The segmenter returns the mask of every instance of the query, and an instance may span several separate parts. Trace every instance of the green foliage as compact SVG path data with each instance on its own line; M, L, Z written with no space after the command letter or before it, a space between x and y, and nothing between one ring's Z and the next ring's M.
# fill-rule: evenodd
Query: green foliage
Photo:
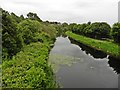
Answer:
M49 65L48 67L48 61L47 63L49 53L48 52L50 48L50 46L47 42L46 44L41 43L37 42L39 43L31 43L31 44L24 47L22 51L21 51L15 56L10 60L9 61L3 60L2 69L3 69L2 72L3 76L2 81L3 88L8 88L6 87L13 88L37 88L45 90L43 89L48 88L55 88L57 86L54 79L52 71L50 67Z
M23 20L23 21L19 23L17 29L18 27L19 36L21 36L21 39L22 37L25 44L29 44L34 41L38 41L37 40L35 40L35 36L36 38L37 34L42 32L42 30L41 26L42 26L39 22L34 20L28 20L30 19L27 20Z
M77 32L78 31L76 27L77 27L77 24L75 23L73 23L69 25L69 29L70 31Z
M24 19L18 16L13 13L11 13L11 15L12 19L16 21L16 23L18 23L22 21Z
M39 41L42 42L50 40L54 40L56 36L57 32L56 27L55 29L54 25L51 24L47 25L47 26L42 23L39 22L35 20L26 19L28 20L24 20L18 24L18 31L20 36L22 37L25 44L30 44L31 42L35 42Z
M22 14L20 17L16 15L13 13L9 14L7 11L3 10L2 11L2 28L3 26L2 31L2 39L3 37L2 46L3 44L2 52L3 50L2 56L3 58L7 57L5 58L12 58L12 56L19 52L25 43L26 44L30 44L32 42L41 42L54 41L57 34L56 26L58 25L53 24L49 24L47 25L42 22L40 22L40 20L36 13L30 13L26 16L30 17L28 18L26 20Z
M85 24L78 24L74 23L69 25L69 27L70 31L71 31L77 34L82 35L93 38L97 39L108 38L110 37L110 33L111 29L110 25L106 24L108 23L103 22L99 23L101 22L96 22L91 24L91 22L86 23L88 24L83 23Z
M113 26L112 30L112 34L114 41L120 44L120 23L115 23Z
M46 33L47 35L48 33L48 38L51 38L49 39L55 40L57 32L57 28L56 30L55 25L51 24L48 24L47 26L43 24L43 28L42 31Z
M83 30L89 25L84 23L83 24L79 24L73 23L69 25L69 27L70 31L71 31L77 34L85 35L85 31Z
M77 30L76 35L77 33L77 32L81 35L86 35L86 33L85 28L88 27L88 24L84 23L83 24L79 24L77 29L79 30Z
M27 15L28 18L34 20L38 20L36 21L42 22L42 20L38 17L36 13L29 12Z
M56 30L56 37L61 36L63 32L61 24L54 24L54 26Z
M20 15L21 20L24 20L25 19L23 15Z
M108 24L103 22L101 23L95 22L97 23L93 23L89 26L87 27L89 28L86 28L85 32L86 30L86 35L90 37L97 39L108 38L110 37L110 33L111 29L110 25L108 25ZM91 36L89 36L89 35L90 35Z
M68 31L68 24L67 23L64 23L61 25L62 33L60 34L64 35L65 32Z
M28 15L29 18L25 19L22 14L20 17L15 15L14 13L9 14L7 11L3 10L2 11L2 15L3 13L2 20L2 40L3 38L2 45L3 45L2 52L2 61L3 59L2 66L2 72L3 76L2 80L3 84L2 84L4 88L37 88L45 90L43 89L47 88L54 88L57 86L53 76L53 73L50 66L48 66L48 58L50 49L50 45L53 44L54 41L56 37L57 32L56 27L58 25L50 24L46 25L45 23L41 22L41 21L37 15L33 13L32 16L30 16Z
M3 38L2 44L3 50L2 48L3 54L2 52L3 56L1 57L5 57L3 58L8 57L10 58L18 52L19 52L22 47L22 42L19 36L18 35L17 28L17 24L15 20L9 15L9 13L3 10L2 13L2 40Z

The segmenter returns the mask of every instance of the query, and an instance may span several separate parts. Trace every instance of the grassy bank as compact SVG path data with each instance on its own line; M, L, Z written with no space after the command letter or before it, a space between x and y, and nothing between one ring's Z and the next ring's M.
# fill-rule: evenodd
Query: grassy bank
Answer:
M3 88L37 88L45 90L43 89L48 88L55 88L57 86L54 80L53 73L50 66L48 66L48 59L50 47L50 44L48 43L43 43L38 42L34 43L31 43L31 44L24 47L17 55L13 56L13 58L9 60L3 60L2 65L2 73L3 75L2 80L2 84Z
M104 52L116 58L119 58L120 56L120 47L116 44L111 42L99 40L94 39L79 35L75 34L71 32L67 31L66 34L67 35L77 41L81 43L96 49Z

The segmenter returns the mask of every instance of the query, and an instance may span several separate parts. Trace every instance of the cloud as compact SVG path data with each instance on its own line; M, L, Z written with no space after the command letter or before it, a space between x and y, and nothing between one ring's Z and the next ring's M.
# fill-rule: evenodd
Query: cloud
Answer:
M117 22L117 13L118 15L117 8L117 4L119 0L1 0L0 2L0 6L4 9L9 11L12 12L16 13L18 15L22 15L20 14L26 15L29 11L34 12L38 14L41 19L46 20L54 21L58 21L65 22L63 21L69 22L73 22L80 23L90 21L106 21L111 24L114 24L112 23Z

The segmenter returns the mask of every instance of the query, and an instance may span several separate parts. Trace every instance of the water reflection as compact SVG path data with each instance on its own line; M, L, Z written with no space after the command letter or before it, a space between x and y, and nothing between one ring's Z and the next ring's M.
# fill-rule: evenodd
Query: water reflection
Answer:
M82 43L76 41L69 37L69 38L72 44L73 43L78 45L83 49L81 50L86 52L86 54L90 54L92 56L97 59L97 58L100 59L98 58L102 59L107 57L107 54L102 52L103 51L101 51L94 49L82 44Z
M118 78L117 74L108 66L112 66L111 62L109 62L111 65L108 65L108 63L109 60L106 54L98 51L98 52L94 50L90 49L89 48L84 46L85 45L80 46L78 42L78 44L72 44L69 38L59 37L56 40L55 45L51 51L49 57L49 61L51 64L53 69L56 76L56 81L65 88L114 88L118 87ZM92 55L87 55L84 51L86 52ZM99 54L101 55L96 55ZM93 58L96 57L98 58Z
M120 60L117 59L112 57L101 51L99 51L84 45L83 44L76 41L71 38L68 39L70 39L72 43L79 45L82 49L82 50L86 52L86 54L90 54L92 56L97 59L99 58L103 59L104 58L108 58L109 59L108 62L109 66L114 69L114 70L118 75L120 72ZM110 57L107 57L108 56Z

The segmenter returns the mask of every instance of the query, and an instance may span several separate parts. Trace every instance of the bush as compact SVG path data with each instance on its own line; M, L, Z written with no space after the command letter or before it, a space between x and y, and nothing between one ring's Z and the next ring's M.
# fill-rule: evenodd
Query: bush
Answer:
M42 28L40 27L42 27L40 23L39 22L34 20L28 20L30 19L26 20L25 20L21 22L18 24L18 27L19 37L20 35L23 40L25 44L29 44L34 41L37 41L35 40L34 40L37 35L35 34L40 33L42 32Z

